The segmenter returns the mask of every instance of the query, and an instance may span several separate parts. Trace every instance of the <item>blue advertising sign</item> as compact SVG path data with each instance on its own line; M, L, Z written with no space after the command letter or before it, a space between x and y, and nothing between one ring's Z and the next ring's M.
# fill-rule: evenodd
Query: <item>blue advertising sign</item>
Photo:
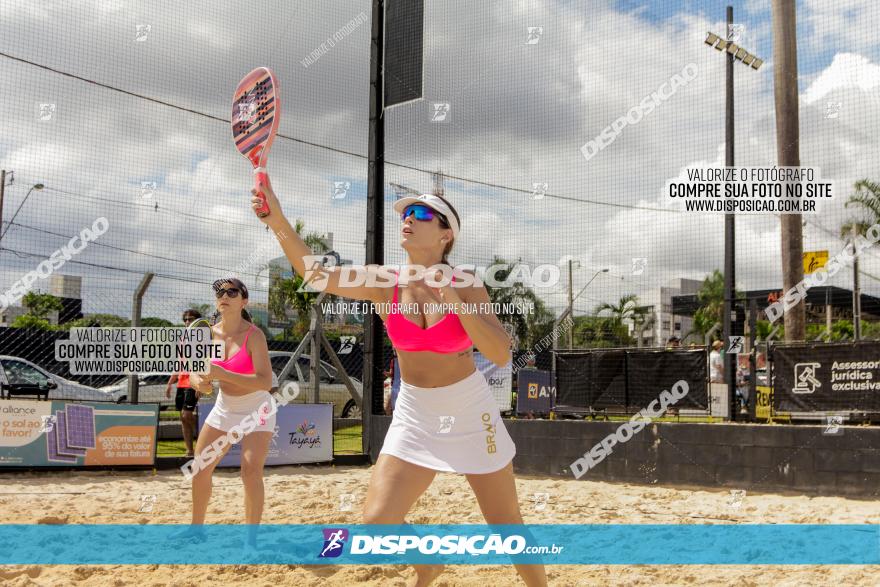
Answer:
M555 405L556 389L553 385L550 371L523 368L518 371L517 399L516 414L526 414L530 413L541 414L548 414Z
M0 466L26 467L136 465L153 465L155 460L156 437L158 422L158 405L121 405L113 403L87 403L62 401L2 400L0 404Z

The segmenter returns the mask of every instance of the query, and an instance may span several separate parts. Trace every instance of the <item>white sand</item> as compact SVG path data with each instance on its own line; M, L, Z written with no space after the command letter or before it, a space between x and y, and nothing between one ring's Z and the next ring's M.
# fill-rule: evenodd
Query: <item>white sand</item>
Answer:
M733 505L730 491L641 486L519 476L517 481L525 522L532 523L880 523L880 502L829 497L748 493L739 505ZM0 474L0 522L5 523L188 523L189 492L178 471L155 472L101 472ZM282 585L381 586L405 585L413 570L407 567L379 566L241 566L131 566L109 565L105 566L0 566L0 584L15 586L199 586L208 584L277 587ZM776 586L831 585L880 585L878 567L862 566L547 566L550 586L615 585L772 585ZM287 467L267 469L265 523L358 524L370 473L368 467ZM442 473L415 506L406 521L416 523L484 523L465 477ZM439 587L464 585L491 586L523 585L512 566L450 566L434 584ZM209 512L208 523L242 523L243 490L236 471L216 472L214 497ZM140 513L142 495L156 495L153 511ZM340 510L340 495L353 495L351 511ZM535 492L550 494L542 510L534 496Z

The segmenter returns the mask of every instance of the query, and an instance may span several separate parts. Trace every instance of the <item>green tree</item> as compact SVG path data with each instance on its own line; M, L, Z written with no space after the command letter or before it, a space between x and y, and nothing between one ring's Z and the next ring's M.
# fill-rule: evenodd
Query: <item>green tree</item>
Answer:
M835 341L846 340L852 340L854 337L854 324L848 320L836 320L832 325L831 340Z
M704 280L697 293L697 300L699 307L694 315L692 328L684 337L697 334L703 337L712 329L715 324L723 325L724 291L724 276L722 272L716 269L708 276ZM740 301L744 299L743 292L734 289L734 299Z
M756 325L756 339L762 341L766 341L768 337L772 331L774 327L770 321L766 320L757 320Z
M215 311L215 307L209 303L203 303L191 302L188 309L197 311L201 316L210 320ZM181 316L184 314L181 312Z
M126 327L130 326L130 320L111 314L97 313L99 314L88 314L82 318L65 323L59 327L67 330L74 327Z
M724 275L717 269L706 277L697 293L697 300L700 306L694 316L692 331L702 336L706 334L717 323L722 323L722 317L724 302Z
M30 328L46 330L53 330L53 326L46 318L40 318L28 313L19 316L14 319L11 325L14 328Z
M28 310L28 314L36 318L45 318L52 311L60 311L64 308L59 298L49 294L45 294L34 292L29 292L22 298L22 303Z
M154 317L146 317L141 319L140 327L173 327L174 323L162 318Z
M850 195L845 205L848 208L852 206L863 211L868 212L871 218L871 225L880 221L880 184L871 181L867 179L863 179L855 182L854 187L855 193ZM853 224L858 225L862 222L848 222L844 227L851 228ZM844 230L843 233L850 233L850 230Z
M592 316L576 316L574 320L572 337L574 346L578 348L604 348L624 346L631 343L631 339L628 334L626 325L622 322L616 320L612 317Z
M286 319L286 309L292 307L296 312L297 316L295 320L289 327L290 334L295 338L301 338L308 330L310 319L310 309L321 292L300 291L304 282L303 277L297 274L290 278L278 278L272 282L268 298L268 310L273 319L283 323ZM294 225L294 229L315 254L320 254L328 251L328 246L325 238L318 233L310 232L303 236L304 224L303 220L297 219ZM329 294L323 298L326 303L332 303L337 297ZM288 329L285 329L283 339L287 338Z
M864 322L863 320L862 325L862 338L865 339L877 340L880 339L880 322L875 321L873 322Z
M533 347L545 336L552 333L554 325L554 315L539 298L532 289L525 284L518 271L514 272L521 259L514 263L510 262L496 255L490 264L502 266L494 275L497 281L508 285L495 286L485 283L486 290L491 302L523 310L497 315L498 319L504 324L510 325L521 347L529 348ZM531 312L527 313L527 308L532 308Z
M636 327L646 321L648 313L648 307L639 305L637 294L628 294L621 297L616 304L605 302L596 307L596 315L606 312L611 313L606 325L611 336L621 345L628 345L634 343L626 323L632 322Z
M867 216L860 219L851 219L842 224L840 228L840 236L849 243L854 241L858 236L864 236L869 228L880 221L880 185L865 178L854 183L854 193L850 195L845 205L848 209L852 206ZM853 326L851 337L855 339ZM844 336L846 331L842 331L839 336ZM865 335L863 326L861 335Z

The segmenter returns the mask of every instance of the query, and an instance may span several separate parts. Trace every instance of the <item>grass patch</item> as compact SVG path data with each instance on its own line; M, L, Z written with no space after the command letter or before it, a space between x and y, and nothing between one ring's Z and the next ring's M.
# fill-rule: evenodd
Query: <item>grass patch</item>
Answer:
M334 431L334 454L361 454L363 450L362 443L362 425L358 425Z
M159 440L157 444L157 457L179 457L185 455L185 445L183 440Z

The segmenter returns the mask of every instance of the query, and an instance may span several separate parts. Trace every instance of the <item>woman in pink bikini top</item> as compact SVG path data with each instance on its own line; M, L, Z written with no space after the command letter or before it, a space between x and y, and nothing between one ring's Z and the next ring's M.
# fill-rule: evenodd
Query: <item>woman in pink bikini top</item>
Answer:
M267 345L264 340L248 349L248 342L252 333L257 330L244 307L248 298L247 288L240 280L233 278L215 281L214 286L217 297L217 306L222 318L221 322L225 340L224 350L227 355L225 359L212 359L210 372L202 376L191 374L191 384L200 391L210 394L210 382L215 379L221 382L222 392L229 396L239 396L249 394L259 390L269 390L272 385L272 374ZM230 353L238 333L244 329L244 337L234 352ZM216 338L218 325L212 328L212 336ZM255 368L255 361L259 362L261 369Z
M395 348L399 351L429 351L437 353L455 353L469 349L474 345L456 313L448 313L437 322L426 328L422 328L398 311L398 281L399 275L396 275L391 311L388 315L385 324L387 333ZM453 275L452 282L456 280Z
M511 339L492 310L487 289L467 272L457 274L462 282L455 288L432 271L442 265L449 278L448 254L459 233L460 216L445 198L430 194L399 198L392 207L402 220L400 243L406 254L406 274L394 275L381 265L357 266L356 282L342 280L346 267L317 268L307 263L313 253L284 216L280 203L268 182L251 198L255 214L263 205L263 195L271 213L258 219L273 231L293 269L300 275L319 274L323 292L376 304L397 353L396 366L400 367L401 389L393 416L374 465L363 508L365 524L403 524L406 514L439 471L465 473L489 524L522 524L513 471L514 444L505 427L488 382L476 366L472 347L478 348L482 356L503 369L511 360ZM546 586L544 565L516 565L518 574L531 586ZM433 565L415 566L419 584L429 584L443 568ZM418 270L412 279L410 269ZM444 304L432 310L431 304Z

